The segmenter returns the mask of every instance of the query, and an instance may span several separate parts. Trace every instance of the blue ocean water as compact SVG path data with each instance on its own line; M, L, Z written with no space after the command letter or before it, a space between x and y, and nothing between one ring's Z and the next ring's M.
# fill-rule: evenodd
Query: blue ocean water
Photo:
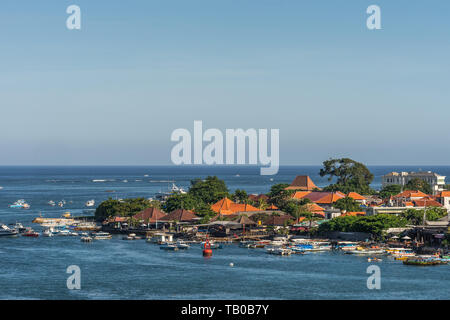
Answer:
M89 244L81 243L78 237L29 238L0 238L0 299L450 299L450 265L427 268L410 267L386 258L378 264L381 269L381 290L370 290L366 287L368 262L365 258L329 253L312 254L301 256L281 257L268 255L261 249L245 249L232 245L216 251L211 259L204 259L198 246L184 252L166 252L144 241L124 241L119 237L104 241L96 241ZM244 189L249 193L267 192L272 184L283 182L290 183L298 173L309 175L319 187L328 184L326 178L319 177L319 166L293 166L281 167L278 176L260 176L257 167L149 167L0 167L0 222L6 224L20 222L39 230L38 226L31 224L32 219L40 214L45 217L58 217L67 210L75 215L84 213L84 202L94 198L97 204L109 197L153 197L156 192L165 191L172 180L180 187L188 188L191 179L215 175L225 180L231 191L237 188ZM381 175L391 171L408 171L431 170L443 175L450 175L450 167L380 167L369 167L375 176L373 187L379 189ZM78 265L81 269L81 290L68 290L66 284L67 276L66 270L69 265ZM29 210L13 209L7 206L18 199L25 199L31 206ZM66 200L65 208L51 207L46 203L50 200L57 201Z

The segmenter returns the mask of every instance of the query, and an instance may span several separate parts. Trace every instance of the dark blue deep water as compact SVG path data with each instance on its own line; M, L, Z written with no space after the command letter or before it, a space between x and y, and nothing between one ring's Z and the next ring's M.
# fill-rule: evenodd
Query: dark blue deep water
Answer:
M144 241L124 241L119 237L104 241L96 241L89 244L81 243L78 237L26 238L0 238L0 299L450 299L450 266L423 268L405 266L400 262L385 258L378 265L381 269L381 290L370 290L366 287L368 262L366 258L330 253L322 253L300 256L282 257L267 255L263 249L245 249L232 245L216 251L211 259L203 259L199 245L185 252L166 252ZM297 174L308 174L318 186L327 185L327 180L318 176L319 166L281 167L277 176L260 176L258 168L246 167L0 167L0 223L6 224L20 222L39 230L38 226L30 222L41 213L45 217L58 217L68 210L74 215L83 214L85 200L95 199L97 204L108 198L151 197L157 192L166 190L170 181L174 181L179 186L187 188L191 179L214 174L225 180L231 191L237 188L245 189L249 193L267 192L272 184L283 182L290 183ZM408 171L431 170L450 177L450 167L381 167L369 167L375 176L373 187L380 188L380 176L391 171ZM66 285L67 275L66 270L69 265L78 265L81 269L81 290L69 290ZM30 210L12 209L7 206L18 199L25 199L31 206ZM49 200L59 201L64 199L68 202L65 208L47 206ZM105 190L116 190L110 194Z

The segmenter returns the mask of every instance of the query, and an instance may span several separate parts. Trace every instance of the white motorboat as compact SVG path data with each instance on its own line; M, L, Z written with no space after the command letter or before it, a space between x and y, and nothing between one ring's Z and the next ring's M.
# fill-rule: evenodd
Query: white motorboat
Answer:
M59 230L55 231L55 235L60 236L68 236L70 235L70 231L66 229L62 229L64 230Z
M292 254L292 250L284 248L270 248L265 251L269 254L278 255L283 255L281 256L290 255Z
M86 202L85 205L87 207L93 207L95 204L95 200L90 200Z
M53 236L53 232L49 229L46 229L42 234L42 236L47 237L51 237Z
M21 208L26 209L30 208L30 205L27 203L26 203L24 199L20 199L15 202L12 204L8 206L11 208Z
M12 229L7 226L3 224L0 227L0 236L17 236L19 232L16 230Z
M27 228L22 225L22 223L16 222L15 224L11 224L12 228L10 229L15 229L13 230L20 232L18 233L22 233L28 230L27 229Z
M162 244L160 247L161 250L173 251L177 251L179 250L178 246L174 244L166 243L167 244Z
M183 250L188 249L191 247L186 243L184 241L178 240L180 241L177 241L176 245L178 248L179 249Z
M93 238L92 240L92 237L86 236L84 236L79 239L83 242L92 242Z
M111 234L110 234L106 232L98 232L93 234L93 239L96 240L107 240L112 238Z

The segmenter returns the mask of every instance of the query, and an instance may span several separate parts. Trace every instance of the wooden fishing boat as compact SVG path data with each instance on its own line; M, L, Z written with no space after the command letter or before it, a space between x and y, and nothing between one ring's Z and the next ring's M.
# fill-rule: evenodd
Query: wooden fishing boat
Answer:
M447 264L447 261L445 261L434 259L416 259L418 258L412 259L411 258L404 261L403 260L403 264L407 265L420 266L434 266L438 265Z

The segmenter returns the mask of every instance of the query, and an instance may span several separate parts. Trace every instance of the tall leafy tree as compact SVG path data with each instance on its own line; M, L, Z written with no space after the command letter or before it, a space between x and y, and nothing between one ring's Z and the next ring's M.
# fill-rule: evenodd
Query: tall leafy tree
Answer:
M403 217L387 214L381 214L373 216L347 216L334 218L324 223L319 226L319 232L337 231L346 232L364 232L372 234L376 237L380 237L382 235L383 231L389 228L403 227L407 224L407 220Z
M286 190L287 187L289 187L289 184L281 183L282 184L278 184L272 185L272 186L269 193L268 192L269 202L275 205L281 209L286 203L290 198L290 196L295 192L292 190Z
M406 190L419 190L427 194L432 194L432 189L429 183L428 183L422 179L418 178L414 178L409 181L406 184L404 188Z
M205 180L197 179L191 181L191 186L188 193L199 201L207 204L211 204L216 202L225 197L229 197L229 191L224 181L220 179L216 176L208 176Z
M402 217L403 217L408 220L408 222L414 225L419 225L423 224L424 214L427 221L436 221L441 218L447 215L447 210L443 208L437 207L429 207L425 209L427 210L421 209L408 209L402 213Z
M236 189L233 195L232 196L232 200L238 203L247 203L248 199L248 196L246 191L242 189Z
M323 162L323 168L319 171L320 176L329 176L328 180L331 181L336 178L336 183L330 185L324 188L325 191L340 191L344 193L353 192L364 194L372 194L374 191L369 187L374 177L367 167L363 164L355 161L349 158L342 158L340 159L330 159Z
M346 197L338 200L336 202L333 206L341 210L345 210L348 212L357 212L361 211L361 208L359 203L352 198L350 197Z
M110 198L107 200L102 202L96 209L95 214L96 220L101 220L105 219L109 217L118 216L132 216L147 208L154 206L155 202L149 200L144 198L127 199L119 200L115 200Z
M380 192L380 197L384 199L386 199L390 197L398 194L401 193L402 189L402 186L400 185L395 184L393 185L389 185L384 187Z
M191 195L188 192L187 194L175 193L170 196L165 202L163 206L166 212L171 212L178 209L182 209L191 210L195 208L198 205L199 201Z

